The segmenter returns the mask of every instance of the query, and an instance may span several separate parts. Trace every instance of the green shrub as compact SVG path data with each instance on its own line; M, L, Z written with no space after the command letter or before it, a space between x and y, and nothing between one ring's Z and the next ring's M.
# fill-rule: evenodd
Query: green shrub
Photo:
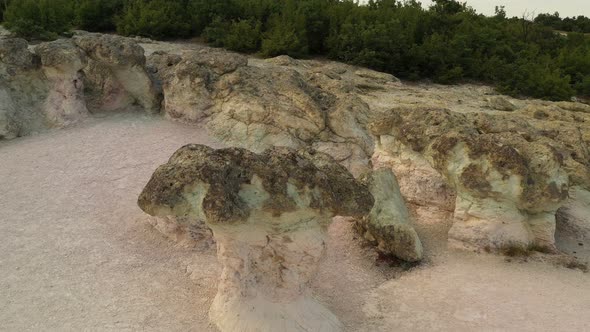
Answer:
M55 39L58 35L66 32L71 28L74 15L72 2L68 0L19 0L17 1L11 1L4 13L5 26L19 36L26 38Z
M227 35L224 39L224 46L232 50L242 52L254 52L258 50L260 46L261 34L261 24L259 21L251 20L241 20L236 22L232 22L229 28L229 31Z
M189 37L192 33L192 26L190 22L190 16L186 10L186 4L181 0L129 0L117 22L117 30L120 34L144 36L154 38Z
M90 31L113 31L116 29L115 20L116 17L124 7L124 0L78 0L75 11L76 20L75 21L77 28Z
M258 52L266 56L287 55L302 57L310 55L325 55L332 59L390 73L403 78L415 80L427 78L442 83L453 83L468 80L476 80L495 85L506 93L549 99L569 99L573 93L588 95L590 88L590 37L581 33L571 33L566 37L555 32L552 28L570 31L585 31L590 28L590 19L582 16L562 19L557 15L540 15L534 22L520 18L508 18L503 7L496 7L496 15L490 18L479 14L459 0L435 0L427 10L416 0L371 0L360 3L352 0L73 0L0 0L0 15L4 14L7 28L26 38L54 38L74 26L91 31L110 31L115 26L120 34L145 36L162 39L201 36L212 45L243 52Z
M564 74L556 67L551 58L545 56L528 59L521 59L513 66L511 75L503 84L501 90L506 93L514 95L523 95L550 100L568 100L576 93L570 84L570 76Z
M205 28L202 35L205 39L205 41L213 46L218 47L224 47L225 38L229 34L231 23L222 19L221 17L215 17L211 23Z
M3 22L4 20L4 13L7 8L10 1L8 0L0 0L0 22Z
M295 57L299 57L306 56L309 52L307 36L307 31L305 25L305 18L295 11L294 5L293 8L285 7L284 12L280 14L276 14L269 18L269 27L264 36L262 41L261 50L262 54L269 57L281 55L287 55Z

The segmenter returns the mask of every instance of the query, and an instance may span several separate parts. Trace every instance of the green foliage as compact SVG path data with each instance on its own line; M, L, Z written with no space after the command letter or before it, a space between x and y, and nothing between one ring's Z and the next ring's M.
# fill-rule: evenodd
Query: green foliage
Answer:
M224 39L224 46L232 50L242 52L254 52L259 49L261 37L261 22L254 20L239 20L231 23L228 34Z
M120 13L124 6L125 2L124 0L78 0L75 9L75 23L78 28L89 31L113 31L116 29L115 20L116 15Z
M58 34L64 33L70 29L74 14L72 1L67 0L19 0L10 2L4 13L4 23L6 27L20 36L27 38L52 39L56 38Z
M524 95L552 100L567 100L576 93L570 84L570 76L564 76L560 70L554 64L551 58L546 57L536 58L532 61L525 58L520 59L512 68L511 76L505 80L501 90L507 93L515 95Z
M261 52L266 56L275 56L284 54L296 57L301 57L308 54L308 43L305 17L298 11L294 1L287 1L287 5L283 9L282 13L273 15L269 18L268 29L264 36L262 43Z
M590 33L590 18L583 16L561 18L558 12L552 14L540 14L535 18L535 22L552 28L558 30L570 32Z
M190 22L190 17L186 10L186 1L176 0L128 0L122 14L117 23L117 31L122 34L127 35L136 35L154 38L181 37L189 37L192 32L192 26Z
M369 0L363 5L354 0L84 0L0 0L0 11L3 2L10 1L5 13L7 27L25 37L51 38L74 27L95 31L112 31L115 27L120 34L148 36L154 38L178 38L201 36L212 45L242 52L257 52L265 56L288 55L299 57L317 55L390 73L405 79L428 79L447 84L475 80L493 84L506 93L549 99L569 99L573 94L590 96L590 36L575 32L590 32L590 19L586 17L562 18L557 14L541 14L534 21L523 18L508 18L503 6L496 7L495 16L488 17L478 14L463 2L452 0L435 0L426 10L417 0ZM568 34L556 33L555 29L573 32Z
M230 22L223 21L220 17L216 17L209 26L205 30L203 34L207 42L216 47L224 47L234 51L245 52L256 52L260 47L261 35L261 23L258 21L253 19L249 20L242 20Z
M0 22L3 22L4 20L4 13L7 8L9 4L10 0L0 0Z

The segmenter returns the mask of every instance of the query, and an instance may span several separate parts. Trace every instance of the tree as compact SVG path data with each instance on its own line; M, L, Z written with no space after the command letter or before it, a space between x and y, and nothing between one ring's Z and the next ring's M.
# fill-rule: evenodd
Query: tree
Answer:
M121 16L117 22L117 31L124 35L136 35L154 38L188 37L192 34L192 26L190 22L190 16L186 10L186 1L182 0L128 0Z
M116 29L116 17L121 12L124 7L124 0L78 0L75 11L76 20L75 22L78 28L90 31L112 31Z
M18 35L25 38L54 39L60 34L67 32L72 26L73 19L74 15L72 2L68 0L21 0L17 1L11 1L6 8L4 14L4 18L6 27Z
M0 0L0 22L3 22L4 20L4 13L7 9L8 8L9 0Z
M267 32L264 35L262 42L261 52L266 56L288 55L296 57L306 56L309 51L307 36L306 22L305 18L298 9L294 0L288 0L280 13L272 15L269 19Z

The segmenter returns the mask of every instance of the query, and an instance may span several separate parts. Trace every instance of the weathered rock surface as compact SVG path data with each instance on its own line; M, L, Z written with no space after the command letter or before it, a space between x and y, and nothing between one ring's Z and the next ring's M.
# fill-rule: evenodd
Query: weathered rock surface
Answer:
M310 296L308 286L325 251L326 228L335 215L362 217L370 211L374 202L371 192L328 155L309 149L295 150L277 147L260 154L237 148L217 150L201 145L188 145L177 151L166 164L159 167L139 197L139 206L150 215L162 218L183 218L191 223L204 223L212 229L218 246L218 258L223 267L217 294L210 310L210 319L223 331L340 331L342 327L337 317Z
M43 110L49 123L54 126L59 127L74 123L88 115L88 111L84 95L84 75L82 71L87 62L85 54L69 40L60 40L48 43L44 43L35 48L35 53L40 59L42 71L48 81L49 93L44 103Z
M586 205L589 182L590 106L579 103L516 99L499 95L489 87L477 85L442 86L431 84L403 84L393 76L330 61L298 60L285 56L264 60L248 58L237 54L196 45L162 43L139 39L147 49L148 57L134 39L80 32L72 40L41 44L32 53L23 39L0 39L0 139L28 135L48 127L65 126L93 113L140 108L152 113L161 109L166 117L184 122L204 124L212 134L228 145L242 147L261 152L273 146L297 148L310 147L330 155L357 176L376 167L390 167L397 176L401 192L414 214L432 208L437 215L427 214L429 219L447 221L452 213L455 224L450 233L452 243L471 248L492 249L512 245L553 249L552 233L555 226L555 211L559 210L560 219L590 224L590 219L578 208Z
M25 39L11 38L0 39L0 137L5 139L28 135L52 127L62 127L75 123L93 113L105 111L125 111L137 105L149 113L157 113L160 109L160 97L145 69L145 58L142 48L130 39L116 36L83 33L69 40L59 40L40 44L31 51Z
M43 112L43 104L49 92L49 85L43 74L39 69L39 60L28 49L27 40L15 38L0 39L0 138L8 139L30 134L47 126Z
M444 176L457 192L453 226L448 237L461 246L472 248L500 249L515 246L526 248L532 247L555 251L555 213L567 201L570 185L582 185L585 189L588 184L588 154L578 124L549 122L536 123L527 117L531 110L523 110L519 116L493 115L482 113L458 113L442 109L396 109L372 126L374 134L382 138L388 136L410 150L421 154L430 165ZM578 142L576 146L569 144L572 140Z
M260 64L249 64L247 58L237 54L207 48L201 50L185 52L179 55L156 52L148 57L149 68L162 88L164 96L164 110L167 117L187 122L205 122L211 132L228 144L243 147L259 152L273 146L283 146L295 148L309 146L331 155L357 175L369 169L369 161L373 148L372 140L364 128L370 115L368 106L352 92L357 88L350 83L342 80L342 75L347 73L362 82L367 80L352 73L355 68L344 65L336 70L332 68L320 69L324 64L318 63L314 64L317 68L307 71L298 70L298 61L287 57L267 60ZM394 77L383 74L379 79L395 82Z
M366 174L361 177L361 181L366 184L375 200L375 203L370 213L357 221L357 226L368 241L375 243L379 251L388 255L392 255L409 262L416 262L421 260L423 256L423 251L421 242L411 223L411 217L403 198L400 192L398 183L391 169L387 168L382 168Z
M505 98L498 96L494 97L492 97L488 99L488 105L491 109L499 111L511 112L515 110L516 110L516 106Z
M130 39L118 36L88 33L82 33L73 37L73 42L86 53L89 59L87 65L84 69L86 85L86 90L89 108L93 112L126 110L134 105L139 105L148 113L158 113L160 109L160 98L145 68L146 61L143 48Z

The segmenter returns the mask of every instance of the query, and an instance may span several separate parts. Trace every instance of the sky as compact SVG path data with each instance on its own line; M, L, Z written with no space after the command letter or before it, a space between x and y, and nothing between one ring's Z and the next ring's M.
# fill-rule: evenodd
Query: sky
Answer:
M494 15L495 6L504 5L508 17L521 16L526 12L533 12L537 14L544 13L553 13L558 11L561 17L575 16L582 15L590 17L590 0L459 0L465 2L479 13L487 15ZM423 5L427 6L431 4L432 0L419 0Z

